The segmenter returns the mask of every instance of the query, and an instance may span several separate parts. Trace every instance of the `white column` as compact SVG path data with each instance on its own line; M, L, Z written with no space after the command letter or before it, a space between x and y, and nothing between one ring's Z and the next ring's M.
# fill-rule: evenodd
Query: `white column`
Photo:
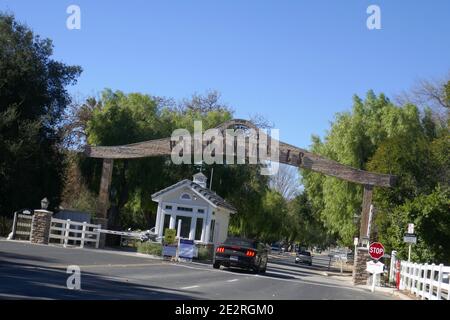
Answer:
M159 223L158 221L159 225L158 234L160 236L162 236L164 232L164 224L165 214L164 210L161 209L160 211L159 218Z
M206 221L206 225L204 231L205 229L205 237L204 242L209 242L210 236L210 229L212 217L212 213L213 209L212 207L209 207Z
M201 242L206 242L206 223L208 215L208 210L206 210L204 215L203 218L202 227L201 238Z
M197 218L196 216L192 216L191 221L190 231L189 236L189 240L195 240L195 234L196 228Z
M160 234L161 222L160 224L161 218L160 220L161 212L161 203L159 203L157 210L157 214L155 222L155 233L159 235Z
M180 219L178 219L177 224L177 238L180 238L181 236L181 230L182 220Z
M171 214L169 228L171 229L175 229L176 225L175 216L174 214Z

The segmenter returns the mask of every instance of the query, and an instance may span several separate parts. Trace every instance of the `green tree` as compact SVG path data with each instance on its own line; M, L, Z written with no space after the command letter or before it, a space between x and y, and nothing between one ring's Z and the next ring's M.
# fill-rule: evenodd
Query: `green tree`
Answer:
M0 214L10 214L15 210L26 207L34 208L38 207L43 197L49 197L51 208L57 207L62 189L64 156L59 148L60 139L58 133L63 113L70 101L70 97L66 90L66 86L74 84L81 71L80 67L66 65L51 58L53 51L52 40L43 39L36 35L27 27L17 22L13 16L0 13Z
M383 216L383 209L398 205L422 193L430 193L434 188L442 167L436 167L430 148L437 134L436 127L432 122L427 111L422 118L417 106L407 104L401 107L395 106L382 94L377 97L371 90L364 101L355 96L352 111L338 114L329 131L323 141L318 138L313 138L313 151L345 164L358 168L377 172L394 174L399 176L399 183L395 189L375 189L375 200L379 215ZM303 180L314 210L319 214L326 228L337 233L344 244L351 245L352 237L357 234L357 226L353 223L361 211L362 187L331 177L327 177L303 170ZM441 162L446 158L438 146L435 152L441 154Z
M287 243L292 244L295 242L299 243L303 247L325 247L333 243L335 236L326 229L320 220L320 216L314 212L314 209L306 192L303 192L288 203L288 216L285 222L285 236L284 238Z

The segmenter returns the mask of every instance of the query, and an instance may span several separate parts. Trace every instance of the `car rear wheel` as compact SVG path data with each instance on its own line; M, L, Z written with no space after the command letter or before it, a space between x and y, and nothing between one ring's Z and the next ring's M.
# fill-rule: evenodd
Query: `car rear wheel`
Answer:
M260 265L255 265L255 266L251 268L251 271L255 274L256 274L260 273L261 269Z
M260 270L260 273L264 274L266 272L267 266L267 262L264 266L264 268Z

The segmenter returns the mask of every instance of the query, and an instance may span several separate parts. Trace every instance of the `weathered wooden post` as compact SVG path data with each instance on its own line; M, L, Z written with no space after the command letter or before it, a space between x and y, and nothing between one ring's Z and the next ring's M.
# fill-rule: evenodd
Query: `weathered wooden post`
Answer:
M369 274L366 270L366 262L371 260L368 251L368 243L370 238L369 231L370 233L369 226L371 222L370 209L372 201L373 186L369 185L364 185L364 189L363 196L361 218L360 225L359 246L355 248L354 259L353 282L355 285L362 284L366 284Z
M107 229L108 225L108 215L107 215L110 203L109 202L109 194L111 183L113 168L114 159L103 158L102 174L101 179L97 206L96 217L94 223L101 225L101 229ZM105 246L105 234L100 234L99 247L102 248Z

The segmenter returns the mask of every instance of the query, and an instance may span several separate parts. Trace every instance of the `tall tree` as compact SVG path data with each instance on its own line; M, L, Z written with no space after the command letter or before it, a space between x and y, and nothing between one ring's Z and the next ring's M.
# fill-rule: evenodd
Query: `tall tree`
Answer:
M74 83L81 72L81 67L66 65L51 58L53 51L52 41L35 35L28 27L16 21L12 15L0 13L0 214L10 214L15 210L25 207L37 208L42 197L49 197L52 207L58 206L63 180L63 155L58 147L60 142L58 131L62 115L71 99L65 87Z
M433 120L431 109L425 108L421 114L418 107L409 103L402 106L396 106L383 95L376 96L370 91L364 101L355 96L352 112L338 114L324 140L314 138L312 150L348 165L371 171L396 175L398 179L395 188L375 188L373 202L376 209L374 228L374 236L383 241L387 250L399 250L401 257L405 252L401 240L408 222L416 222L420 233L416 257L422 259L449 259L447 232L442 230L440 237L428 236L434 232L432 224L440 218L439 229L446 230L449 226L445 216L450 213L448 203L449 171L449 160L448 153L450 141L447 124ZM303 170L304 183L314 211L318 212L327 229L338 234L343 243L350 245L352 236L357 232L356 221L361 211L362 190L359 186Z
M272 189L280 193L285 199L290 200L294 198L294 197L298 195L301 189L299 173L297 168L288 165L280 164L278 172L271 176L270 175L269 185Z
M342 113L338 114L323 142L316 137L313 142L313 151L345 164L362 169L368 169L367 164L382 143L391 139L398 139L402 138L410 143L425 139L419 110L414 106L409 104L399 108L393 104L383 95L376 96L371 90L364 101L358 97L354 97L354 103L351 112ZM320 214L327 228L339 234L344 243L350 245L357 230L355 222L361 211L362 187L354 184L339 180L335 178L322 176L303 170L305 187L313 204ZM379 172L396 174L394 169L390 167L388 171L372 169ZM386 160L387 165L393 164L392 160Z

